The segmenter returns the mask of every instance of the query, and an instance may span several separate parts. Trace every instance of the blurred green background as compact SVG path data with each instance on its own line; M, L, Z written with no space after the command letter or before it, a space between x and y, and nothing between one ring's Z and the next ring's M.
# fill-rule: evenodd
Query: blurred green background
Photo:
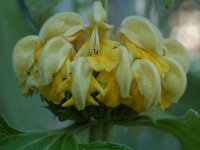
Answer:
M35 0L26 0L26 2L18 0L2 0L0 3L0 111L9 123L9 124L18 129L26 131L34 131L50 129L55 129L64 125L44 107L46 105L40 101L39 95L36 95L30 98L23 97L18 90L18 82L15 76L12 65L12 55L13 47L19 39L27 35L33 34L37 34L38 29L47 17L57 12L64 11L74 11L80 13L87 23L87 10L92 4L91 0L43 0L39 1ZM108 22L115 26L114 31L115 33L124 17L135 14L145 16L152 20L158 26L165 37L171 37L176 39L183 43L188 50L191 60L190 72L188 74L188 85L185 93L178 104L174 105L164 113L159 110L150 114L158 118L164 116L179 115L183 115L188 109L192 108L200 113L200 29L200 0L176 0L175 4L167 10L161 0L127 0L123 1L119 0L108 0ZM129 128L125 127L113 126L111 140L117 142L123 143L133 147L139 150L153 150L157 149L168 150L168 149L175 150L181 149L181 146L175 138L167 133L154 129L146 127L135 127ZM78 139L81 141L86 141L84 134Z

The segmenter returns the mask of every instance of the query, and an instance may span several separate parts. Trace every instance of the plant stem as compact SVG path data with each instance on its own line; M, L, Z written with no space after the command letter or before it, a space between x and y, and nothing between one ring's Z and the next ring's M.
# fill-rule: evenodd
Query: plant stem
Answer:
M90 126L89 135L89 140L90 142L95 141L102 141L103 135L102 136L103 128L103 124L98 124L100 125L92 125Z
M108 141L110 138L110 130L112 126L111 123L101 123L97 125L94 125L90 126L89 140L90 142L93 141Z
M104 124L103 133L103 140L108 141L109 141L111 137L110 138L111 134L111 130L113 125L112 123L106 123Z

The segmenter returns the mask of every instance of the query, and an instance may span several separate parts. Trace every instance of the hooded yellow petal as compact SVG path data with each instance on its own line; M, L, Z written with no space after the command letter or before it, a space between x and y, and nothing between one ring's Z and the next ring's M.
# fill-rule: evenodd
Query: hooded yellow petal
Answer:
M41 84L46 85L50 83L54 75L61 67L64 63L69 54L72 49L72 45L70 43L66 42L64 38L59 37L55 37L48 41L47 43L41 52L38 63L38 70L41 77Z
M65 97L65 93L66 91L70 91L71 87L71 79L69 75L68 68L69 62L70 64L69 58L67 58L62 66L59 70L59 71L54 74L53 77L51 81L48 85L44 85L38 84L37 88L40 93L50 101L51 101L56 104L60 104L61 102Z
M100 1L96 1L93 3L93 7L92 9L89 13L89 19L92 24L99 24L104 22L106 18L106 12L103 7L101 2Z
M32 64L33 66L34 60L34 51L36 47L40 42L38 36L29 36L22 38L16 45L14 48L13 57L13 64L14 68L17 78L21 80L22 79L29 74L30 74L31 69L30 71Z
M160 97L161 91L161 85L160 76L158 71L154 64L152 63L148 60L136 60L133 64L132 68L137 74L136 78L135 79L141 95L143 96L146 110L148 110L154 108L158 101ZM137 100L137 97L134 98Z
M120 31L120 35L123 41L123 35L139 47L144 48L142 49L147 49L159 55L162 55L163 53L163 44L162 42L163 38L161 34L155 25L154 25L149 21L145 18L137 16L132 16L125 18L124 21L123 20Z
M89 65L87 61L84 57L80 57L76 59L70 64L70 68L69 68L72 75L72 85L71 90L73 98L75 102L76 107L80 110L83 110L85 108L86 102L86 98L89 87L92 74L92 70Z
M131 61L132 63L131 57L128 52L128 51L124 46L120 46L119 49L119 63L116 70L116 81L118 82L120 90L121 96L124 98L129 96L129 92L132 80Z
M186 75L183 69L179 63L171 58L167 57L163 57L162 59L169 65L169 70L166 74L164 78L162 78L162 88L161 105L162 109L164 109L170 106L172 102L173 103L176 103L178 100L183 94L185 90L187 81L186 76Z
M39 36L40 37L42 41L47 41L51 38L55 37L56 36L61 36L65 34L66 33L73 33L78 32L83 29L78 27L81 27L78 25L82 25L83 23L83 21L79 15L75 13L69 12L64 12L55 15L48 19L42 27L40 31ZM74 27L77 25L77 28ZM74 31L69 31L72 30Z
M78 38L82 33L83 35L84 30L83 32L83 25L77 25L72 27L71 26L70 30L68 30L64 33L63 37L64 36L66 40L71 42Z
M179 42L175 40L171 39L165 39L164 42L164 48L165 46L164 52L164 56L170 57L177 61L183 68L186 73L188 72L189 68L189 56L185 47Z

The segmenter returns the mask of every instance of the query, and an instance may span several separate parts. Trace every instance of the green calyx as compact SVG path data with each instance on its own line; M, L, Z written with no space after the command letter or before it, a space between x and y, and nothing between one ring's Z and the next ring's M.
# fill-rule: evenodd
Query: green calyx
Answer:
M104 122L127 122L132 120L139 115L138 114L138 113L133 110L133 109L123 105L119 105L118 107L112 108L107 107L101 102L98 103L101 105L97 106L93 106L95 105L88 106L83 110L78 110L75 106L71 106L66 108L61 106L62 105L55 104L50 101L48 101L45 97L41 96L42 101L48 104L49 105L45 107L52 111L53 114L57 116L60 121L71 120L75 121L77 123L86 123L92 120L96 120Z

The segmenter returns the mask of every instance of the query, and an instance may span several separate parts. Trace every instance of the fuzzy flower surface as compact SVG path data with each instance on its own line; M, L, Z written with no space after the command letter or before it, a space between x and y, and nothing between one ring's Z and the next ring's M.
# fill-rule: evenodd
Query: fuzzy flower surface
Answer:
M71 106L75 107L79 110L84 110L90 105L99 106L101 102L107 107L114 108L120 105L124 105L131 108L137 112L150 111L155 109L158 103L163 110L171 106L172 102L176 104L185 91L187 81L186 76L189 66L189 59L185 47L177 41L172 39L165 39L155 25L145 18L137 16L129 16L124 19L120 27L118 35L119 39L110 36L113 26L106 23L107 14L100 1L95 1L88 15L89 24L85 25L78 14L70 12L65 12L54 15L44 23L38 35L30 35L23 38L16 44L13 53L13 64L16 75L20 82L19 89L23 96L31 96L35 93L39 93L49 101L66 109Z

